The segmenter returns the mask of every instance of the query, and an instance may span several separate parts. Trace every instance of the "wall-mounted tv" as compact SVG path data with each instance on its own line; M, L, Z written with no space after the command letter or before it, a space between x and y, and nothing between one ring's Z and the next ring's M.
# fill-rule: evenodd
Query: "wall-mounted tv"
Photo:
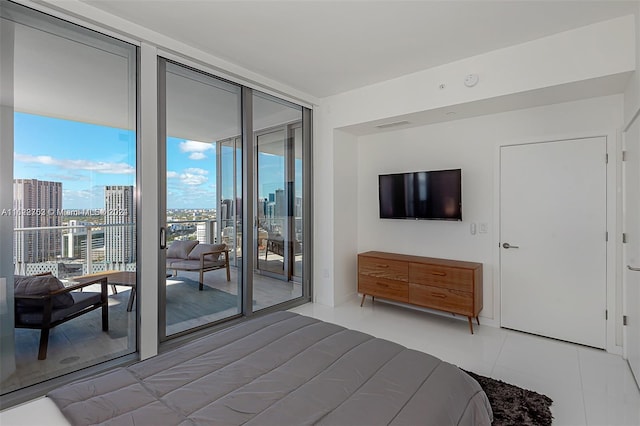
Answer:
M462 174L461 169L448 170L426 171L379 175L379 208L380 218L407 219L453 220L462 221Z

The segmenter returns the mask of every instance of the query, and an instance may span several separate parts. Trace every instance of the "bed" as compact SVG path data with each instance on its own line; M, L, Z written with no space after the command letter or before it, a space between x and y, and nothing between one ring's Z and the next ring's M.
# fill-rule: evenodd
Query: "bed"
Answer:
M75 382L47 394L72 424L139 425L301 425L305 424L332 425L489 425L492 420L492 411L485 393L474 379L455 366L437 358L367 334L290 312L275 312L228 328L156 357L91 378Z

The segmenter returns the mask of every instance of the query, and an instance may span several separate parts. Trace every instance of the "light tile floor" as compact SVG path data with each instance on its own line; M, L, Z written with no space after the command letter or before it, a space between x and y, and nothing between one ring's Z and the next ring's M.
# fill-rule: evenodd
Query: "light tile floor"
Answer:
M414 310L376 301L373 305L369 297L361 309L359 297L333 308L317 304L307 304L296 308L292 311L361 331L402 344L408 347L426 352L471 371L548 395L554 401L551 408L555 425L640 425L640 394L628 365L621 357L598 350L559 341L489 326L475 327L475 334L471 335L466 321Z

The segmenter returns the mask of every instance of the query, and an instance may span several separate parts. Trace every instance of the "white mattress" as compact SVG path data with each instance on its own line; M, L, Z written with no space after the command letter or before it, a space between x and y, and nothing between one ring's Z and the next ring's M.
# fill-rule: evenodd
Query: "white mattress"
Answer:
M52 400L46 397L42 397L0 412L0 424L3 426L31 426L35 425L60 426L69 426L70 424L63 415Z

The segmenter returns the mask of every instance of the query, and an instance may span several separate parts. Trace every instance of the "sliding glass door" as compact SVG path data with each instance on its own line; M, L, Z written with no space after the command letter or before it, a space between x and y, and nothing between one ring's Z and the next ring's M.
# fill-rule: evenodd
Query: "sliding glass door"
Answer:
M144 144L139 143L138 117L143 117L146 130L156 115L146 107L155 94L147 83L152 48L142 42L143 71L138 69L139 50L136 46L5 0L0 0L0 242L6 253L0 257L0 391L3 396L20 389L117 358L134 359L139 341L144 349L156 340L138 334L137 325L157 322L160 341L261 310L285 309L310 300L311 110L298 105L158 56L158 103L150 107L158 112L158 162L149 159L156 147L147 145L151 132L145 132ZM18 322L22 314L33 315L33 306L22 305L16 296L15 276L52 275L59 289L78 298L97 297L96 307L51 328L46 351L39 327L26 327ZM140 300L156 296L140 283L140 248L152 238L159 243L158 318L153 309L139 313ZM145 215L157 208L161 225L157 235L140 235L138 225L145 222L140 209L144 197ZM158 204L141 182L156 174L161 187ZM91 279L108 277L108 292L99 285L77 288ZM138 83L144 88L143 111L139 110ZM144 163L144 179L139 175L138 162Z
M254 198L257 221L256 237L254 246L255 266L253 277L254 303L254 311L265 308L302 296L303 230L303 173L302 108L298 106L255 91L253 99L253 111L256 181Z
M0 128L0 245L3 249L0 262L0 316L2 363L0 367L2 394L135 352L137 315L135 296L137 277L137 156L136 97L137 49L131 45L6 1L1 1L0 74L1 123ZM54 303L51 309L54 326L46 319L45 302L25 301L23 291L28 284L30 291L44 291L37 275L44 275L49 286L64 292L64 306L80 316L73 318ZM94 296L105 301L108 307L82 312L82 302ZM105 295L100 285L77 286L99 277L107 277L111 285ZM69 319L57 324L55 318Z
M250 315L259 310L285 308L293 303L309 300L308 246L303 243L311 224L304 212L309 212L310 164L310 111L290 102L228 82L168 60L159 59L159 111L160 129L159 146L165 190L161 194L161 249L160 317L161 341L243 315Z
M237 137L240 133L240 87L168 61L160 60L160 92L164 101L161 119L165 124L162 146L166 187L162 221L164 221L162 257L166 272L160 290L161 312L160 328L163 338L206 326L241 314L241 284L236 270L242 254L239 250L241 238L238 228L238 189L242 176L236 169L239 152Z

